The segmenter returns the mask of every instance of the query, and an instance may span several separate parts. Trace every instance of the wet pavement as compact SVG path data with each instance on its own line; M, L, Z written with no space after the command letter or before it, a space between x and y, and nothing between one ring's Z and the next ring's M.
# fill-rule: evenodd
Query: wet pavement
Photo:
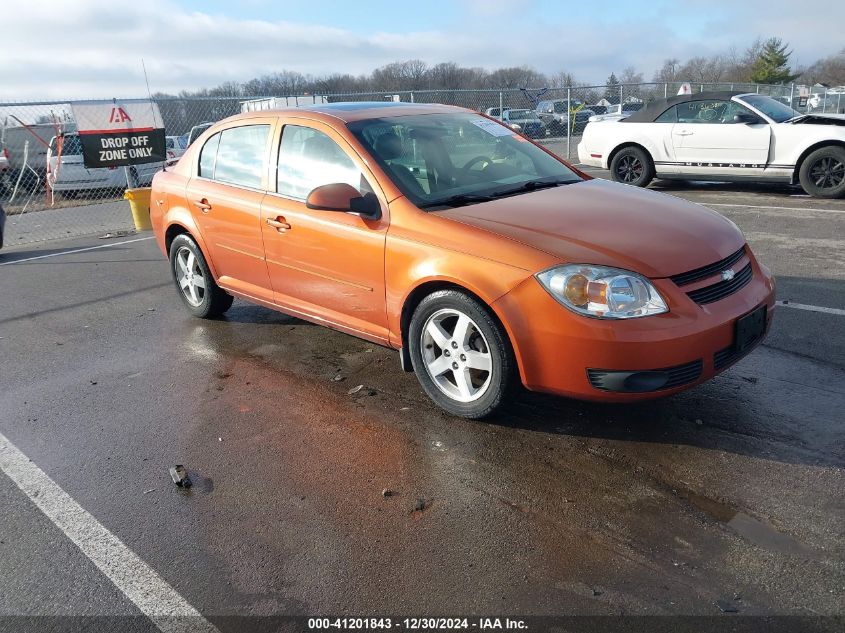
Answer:
M395 352L240 301L219 321L195 321L183 310L154 241L146 240L0 267L1 433L222 631L240 629L223 615L673 615L736 618L743 616L842 616L845 603L845 429L845 316L778 306L771 338L748 358L705 385L671 398L633 406L590 404L526 393L492 421L474 422L448 417L426 399L413 375L400 372ZM713 205L744 229L759 258L776 272L779 300L845 310L845 202L793 198L794 191L716 186L669 192ZM134 608L4 475L0 476L0 614L134 614ZM0 253L0 264L60 250L104 245L91 239ZM194 486L186 490L173 486L167 468L185 463ZM836 630L841 620L808 620L791 630Z

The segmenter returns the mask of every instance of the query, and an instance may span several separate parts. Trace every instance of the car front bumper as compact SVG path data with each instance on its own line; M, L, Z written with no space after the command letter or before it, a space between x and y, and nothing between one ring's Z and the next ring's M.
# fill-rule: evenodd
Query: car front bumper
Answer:
M523 383L528 389L588 400L621 402L651 399L679 392L706 381L723 371L758 345L769 331L773 315L775 286L771 273L750 255L753 274L751 281L737 292L713 303L698 305L669 279L656 279L651 281L667 302L670 311L660 315L622 320L589 318L573 313L555 301L533 276L493 303L494 309L506 325L516 354ZM765 333L749 347L739 351L734 348L737 320L765 304L766 308ZM627 374L634 376L626 383Z

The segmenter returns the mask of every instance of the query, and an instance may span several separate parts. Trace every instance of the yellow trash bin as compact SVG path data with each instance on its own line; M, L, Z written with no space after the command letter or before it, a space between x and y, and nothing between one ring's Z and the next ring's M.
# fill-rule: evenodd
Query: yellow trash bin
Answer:
M124 198L129 201L133 219L136 230L140 231L152 229L150 218L150 207L151 187L143 187L141 188L130 188L125 191Z

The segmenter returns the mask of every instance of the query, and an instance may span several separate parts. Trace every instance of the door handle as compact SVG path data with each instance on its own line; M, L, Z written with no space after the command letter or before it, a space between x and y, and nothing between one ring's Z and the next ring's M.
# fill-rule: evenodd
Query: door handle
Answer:
M286 222L285 218L281 216L276 217L278 218L266 218L266 224L274 228L280 233L284 233L292 228L290 224Z
M194 201L193 200L193 204L203 212L207 212L211 210L212 206L205 197L200 200Z
M675 132L675 135L682 136L687 136L692 135L695 133L692 131L686 130L683 130Z

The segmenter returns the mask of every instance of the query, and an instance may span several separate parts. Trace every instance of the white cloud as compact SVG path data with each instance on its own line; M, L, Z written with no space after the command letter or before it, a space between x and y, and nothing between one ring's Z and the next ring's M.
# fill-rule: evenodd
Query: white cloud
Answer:
M506 14L494 21L445 20L442 29L394 31L362 35L340 28L246 19L186 11L173 0L149 0L127 3L86 0L66 0L59 10L45 2L30 1L5 9L0 60L0 100L142 96L146 91L140 60L144 57L153 90L170 92L214 86L226 81L243 81L265 73L286 69L313 74L336 72L363 73L387 62L415 57L431 63L450 61L489 68L527 64L549 73L564 69L585 80L600 82L611 72L633 65L649 76L664 58L723 52L733 45L743 48L758 35L781 34L792 46L799 62L807 63L842 46L841 27L845 10L829 3L824 18L795 9L788 13L755 0L736 9L734 16L697 23L693 39L648 16L634 17L624 23L603 19L599 12L591 21L562 25L536 20L510 24ZM484 10L475 0L468 0L475 10ZM490 0L491 8L503 6Z

